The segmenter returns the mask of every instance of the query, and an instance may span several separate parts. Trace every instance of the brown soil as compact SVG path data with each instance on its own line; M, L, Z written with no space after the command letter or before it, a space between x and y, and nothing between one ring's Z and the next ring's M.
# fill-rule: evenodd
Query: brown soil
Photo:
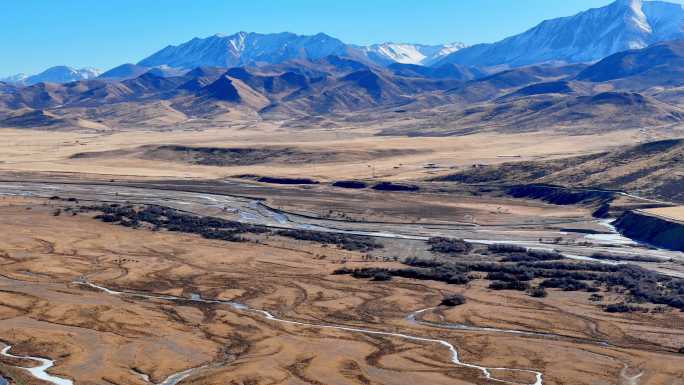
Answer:
M533 299L521 293L489 291L479 280L467 287L398 279L385 283L371 283L331 274L346 259L345 266L399 266L394 262L364 262L360 254L282 238L261 238L258 243L228 243L175 233L130 229L102 223L82 214L53 216L55 202L5 198L0 206L0 256L0 335L21 354L48 356L58 362L52 373L74 379L77 384L144 384L135 371L147 374L155 382L184 369L211 364L182 383L199 384L450 384L487 383L478 371L452 365L444 347L390 337L275 323L254 314L219 305L205 305L113 296L71 283L81 275L108 287L185 296L196 292L204 297L236 300L288 319L324 324L332 323L446 339L458 347L462 361L495 367L535 368L544 372L546 384L618 383L625 365L632 371L643 371L640 384L673 384L681 377L682 357L671 352L684 344L683 316L670 310L662 314L608 315L588 299L588 294L552 291L546 299ZM403 319L410 311L437 305L444 293L461 292L467 297L466 306L424 314L426 319L562 334L573 337L604 340L615 346L486 332L465 332L409 324ZM494 373L515 381L534 382L527 374Z

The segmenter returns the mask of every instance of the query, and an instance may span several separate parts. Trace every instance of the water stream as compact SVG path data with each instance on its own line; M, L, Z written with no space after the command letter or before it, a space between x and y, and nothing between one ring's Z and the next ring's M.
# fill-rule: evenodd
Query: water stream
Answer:
M27 356L18 356L10 354L9 352L13 346L5 346L0 353L2 355L10 358L31 360L40 363L39 366L27 368L23 367L18 367L25 370L31 374L34 378L48 382L57 385L74 385L71 380L51 375L46 371L54 365L54 361L46 358Z
M194 302L228 305L236 310L254 313L268 320L291 325L344 331L354 333L395 337L411 341L436 344L445 348L449 351L451 363L459 366L477 370L487 379L499 382L520 385L543 385L543 374L537 370L499 367L486 367L461 361L458 351L454 345L445 340L422 337L401 333L394 333L361 328L329 324L317 324L280 318L265 310L254 309L238 302L215 300L207 300L195 295L189 298L161 295L154 295L143 293L123 291L117 291L85 281L74 282L78 284L88 286L110 295L123 296L129 296L141 298L173 301ZM493 371L502 372L509 372L528 373L534 376L535 382L523 384L498 378L493 376ZM185 370L169 377L160 385L175 385L204 367Z

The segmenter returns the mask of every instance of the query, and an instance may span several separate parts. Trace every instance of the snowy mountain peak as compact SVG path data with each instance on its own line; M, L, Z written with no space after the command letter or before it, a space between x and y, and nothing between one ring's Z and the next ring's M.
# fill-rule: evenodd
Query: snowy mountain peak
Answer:
M684 38L684 7L678 4L655 1L629 0L618 0L606 6L588 10L572 16L548 20L525 32L492 44L480 44L456 52L446 57L441 63L451 63L467 65L490 66L506 65L519 66L537 63L558 61L565 62L592 62L623 50L643 48L649 45L660 41Z
M169 46L139 62L138 65L149 67L164 65L179 68L192 68L200 66L232 67L237 66L280 63L284 61L297 59L316 60L332 55L342 56L363 57L376 64L387 65L394 63L417 64L428 65L464 47L463 43L454 43L439 45L430 45L399 43L385 43L368 46L356 46L348 45L335 38L323 33L312 35L299 35L287 32L270 34L239 32L232 35L217 34L206 38L195 38L185 43L175 46Z
M346 53L347 46L339 40L324 34L309 36L290 33L263 34L255 33L239 32L230 36L216 35L205 38L195 38L185 43L175 46L169 46L139 62L138 65L149 67L167 65L172 67L189 69L201 66L231 67L238 66L279 63L287 60L300 59L316 60L331 55L341 55Z
M23 74L14 75L4 79L0 79L0 81L18 85L31 85L42 82L51 83L66 83L74 81L93 79L100 75L101 71L93 68L87 68L77 69L67 66L54 66L38 74L30 76Z
M368 46L355 47L360 50L371 60L380 64L389 64L393 63L410 64L430 65L445 56L465 47L464 43L452 43L440 45L431 45L385 42L387 43L376 44Z

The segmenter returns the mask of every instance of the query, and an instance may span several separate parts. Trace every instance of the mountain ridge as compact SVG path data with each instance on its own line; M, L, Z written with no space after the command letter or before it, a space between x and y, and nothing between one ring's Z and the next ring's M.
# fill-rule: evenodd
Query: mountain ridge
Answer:
M43 82L58 83L66 83L74 81L91 79L95 78L101 74L101 70L93 68L87 67L79 69L63 65L51 67L37 74L33 75L18 74L10 76L6 78L0 79L3 82L18 85L32 85Z
M618 0L606 6L587 10L571 16L546 20L524 32L490 44L479 44L454 52L436 63L440 64L451 63L464 65L485 67L506 65L513 67L554 61L568 63L597 61L617 52L632 49L639 49L661 41L684 38L684 6L660 1Z

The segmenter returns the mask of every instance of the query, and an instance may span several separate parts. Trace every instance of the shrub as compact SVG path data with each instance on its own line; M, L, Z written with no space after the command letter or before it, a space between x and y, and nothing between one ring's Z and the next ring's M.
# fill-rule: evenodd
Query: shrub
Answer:
M528 283L517 281L509 281L511 282L503 281L495 281L489 284L489 288L493 290L507 290L524 291L529 290L530 287Z
M538 286L533 288L529 291L530 296L537 298L543 298L547 296L547 292L546 291L543 287Z
M495 253L526 253L527 249L521 246L508 244L493 244L486 246L488 250Z
M347 181L337 181L333 183L334 188L335 187L353 189L362 189L367 187L367 183L360 181L349 180Z
M469 253L472 249L472 245L469 243L459 239L452 239L440 237L433 237L426 242L431 246L430 251L442 253L451 253L449 254L458 253Z
M581 281L571 278L551 278L543 281L540 286L544 288L559 288L565 291L576 291L585 290L589 287L587 284Z
M393 278L392 277L388 272L384 271L380 271L380 272L375 273L372 280L375 281L389 281Z
M372 187L374 190L383 191L400 191L411 192L418 191L421 189L415 185L411 185L397 184L390 182L381 182Z
M504 272L489 272L486 277L487 280L496 281L505 281L509 282L514 281L529 281L533 279L535 275L531 272L510 273Z
M611 304L604 307L604 311L611 313L619 313L640 312L647 312L648 310L644 308L636 306L629 305L622 303L618 304Z
M598 260L619 261L640 262L653 263L657 263L665 261L660 258L644 256L632 255L617 255L602 253L594 253L589 257Z
M305 230L279 230L276 234L280 236L287 237L300 240L317 242L323 244L333 244L350 251L361 251L365 252L384 247L383 245L378 243L370 237L366 236L335 233L324 232Z
M604 297L601 295L597 294L593 293L595 294L591 294L591 296L589 298L590 301L594 302L598 302L602 301Z
M444 297L440 304L441 305L445 306L452 307L463 305L466 301L465 297L463 295L459 294L452 294Z

